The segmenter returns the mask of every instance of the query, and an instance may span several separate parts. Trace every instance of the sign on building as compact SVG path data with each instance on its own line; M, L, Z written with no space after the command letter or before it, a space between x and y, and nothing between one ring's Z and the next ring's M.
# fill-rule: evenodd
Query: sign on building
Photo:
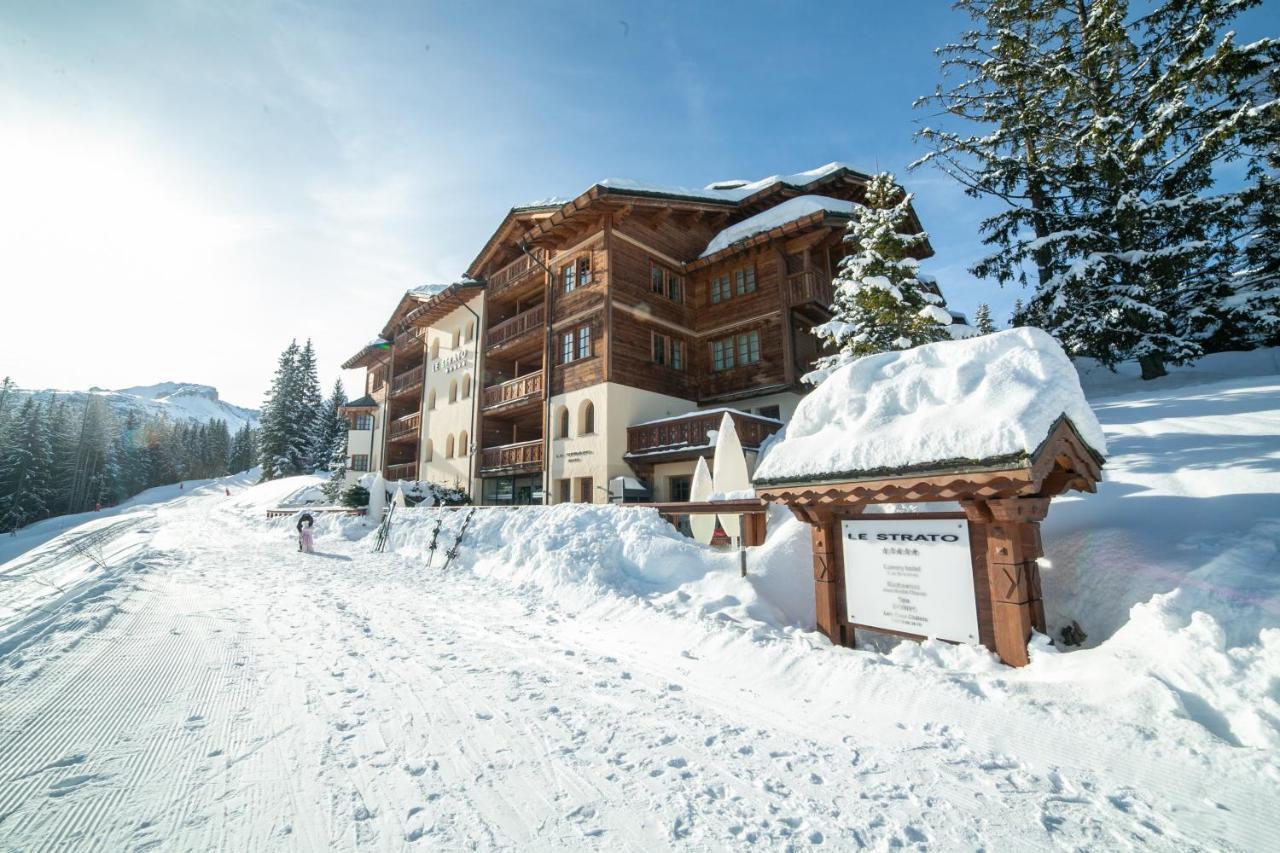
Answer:
M887 517L882 520L844 520L841 525L844 566L844 582L849 624L875 629L973 644L980 642L968 522L964 519L900 520Z

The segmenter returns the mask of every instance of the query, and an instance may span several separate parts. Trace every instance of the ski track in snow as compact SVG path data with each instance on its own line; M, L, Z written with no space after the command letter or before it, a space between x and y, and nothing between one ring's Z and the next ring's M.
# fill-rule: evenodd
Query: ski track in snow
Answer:
M725 849L1265 849L1280 831L1273 762L1265 750L1232 748L1187 722L1183 728L1071 708L1078 686L899 666L880 655L825 648L810 635L766 636L708 615L679 614L618 596L571 610L531 588L498 585L456 565L445 571L394 553L371 554L369 541L324 537L318 556L297 555L279 529L244 520L213 492L190 496L69 533L0 568L0 582L46 585L37 608L0 622L0 849ZM103 558L106 568L90 565L86 543ZM9 603L18 587L0 587Z

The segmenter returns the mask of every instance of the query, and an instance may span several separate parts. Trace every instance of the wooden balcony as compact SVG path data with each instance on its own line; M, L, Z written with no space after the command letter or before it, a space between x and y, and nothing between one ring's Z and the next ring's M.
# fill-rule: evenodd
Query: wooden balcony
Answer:
M485 474L541 471L543 464L543 440L537 440L486 448L480 451L480 471Z
M496 297L524 284L529 284L542 273L542 267L528 255L522 253L517 259L487 278L487 289L490 297ZM548 256L544 250L537 249L532 252L533 256L545 264Z
M532 333L544 331L545 310L543 305L539 305L492 326L486 333L486 348L490 351L508 348L527 336L533 337Z
M487 412L500 409L514 408L540 401L543 393L543 371L537 371L500 384L483 388L481 408Z
M417 463L410 462L410 463L395 464L386 466L384 470L384 478L387 480L417 480L417 475L418 467Z
M704 413L695 412L688 415L627 427L627 457L655 461L689 459L701 456L710 456L714 449L708 433L719 429L725 410L711 410ZM744 449L750 450L758 448L768 436L781 429L782 423L773 420L735 411L730 413L739 439Z
M828 310L834 301L833 290L830 280L823 274L812 270L787 275L786 281L788 306L801 306L811 303L815 303Z
M424 376L424 369L421 365L398 375L391 381L391 392L393 396L400 396L411 392L422 385Z
M421 424L421 413L414 413L392 421L388 435L388 441L393 442L411 440L417 440Z

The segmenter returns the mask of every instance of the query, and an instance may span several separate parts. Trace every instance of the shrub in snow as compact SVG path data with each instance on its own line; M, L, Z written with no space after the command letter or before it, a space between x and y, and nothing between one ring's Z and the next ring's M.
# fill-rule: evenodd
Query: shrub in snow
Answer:
M1040 446L1061 416L1068 417L1085 443L1099 454L1105 453L1105 440L1095 415L1083 395L1076 369L1056 341L1041 329L1024 328L861 358L837 370L801 402L778 442L758 464L754 478L756 484L827 478L900 469L1024 460Z
M343 505L354 508L367 506L369 504L370 496L368 489L358 484L354 484L342 492L340 500Z
M818 371L805 378L818 382L832 369L858 356L902 349L946 339L951 316L941 305L942 299L923 282L918 274L918 262L908 254L925 243L927 233L904 234L899 231L907 222L911 195L903 192L890 173L880 173L867 184L865 206L859 207L849 224L845 240L854 251L842 260L835 284L835 318L814 328L814 333L839 352L818 360Z

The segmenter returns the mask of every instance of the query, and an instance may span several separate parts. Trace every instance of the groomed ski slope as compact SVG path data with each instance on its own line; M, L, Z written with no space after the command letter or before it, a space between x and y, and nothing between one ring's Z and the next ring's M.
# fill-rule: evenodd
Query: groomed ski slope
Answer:
M1064 653L1038 644L1030 668L1010 671L982 650L927 642L835 650L813 632L806 531L776 515L769 542L751 554L752 577L738 579L735 560L681 539L654 516L608 506L478 510L454 564L440 568L462 514L448 512L431 567L425 565L439 510L402 512L384 554L372 554L371 527L352 520L322 519L314 557L294 552L289 521L267 523L262 511L309 481L214 484L74 528L0 567L0 849L846 849L850 848L1268 850L1280 832L1280 718L1275 685L1280 682L1280 375L1201 374L1146 385L1114 379L1094 403L1113 453L1100 495L1056 504L1046 533L1051 626L1077 618L1089 633L1087 648Z

